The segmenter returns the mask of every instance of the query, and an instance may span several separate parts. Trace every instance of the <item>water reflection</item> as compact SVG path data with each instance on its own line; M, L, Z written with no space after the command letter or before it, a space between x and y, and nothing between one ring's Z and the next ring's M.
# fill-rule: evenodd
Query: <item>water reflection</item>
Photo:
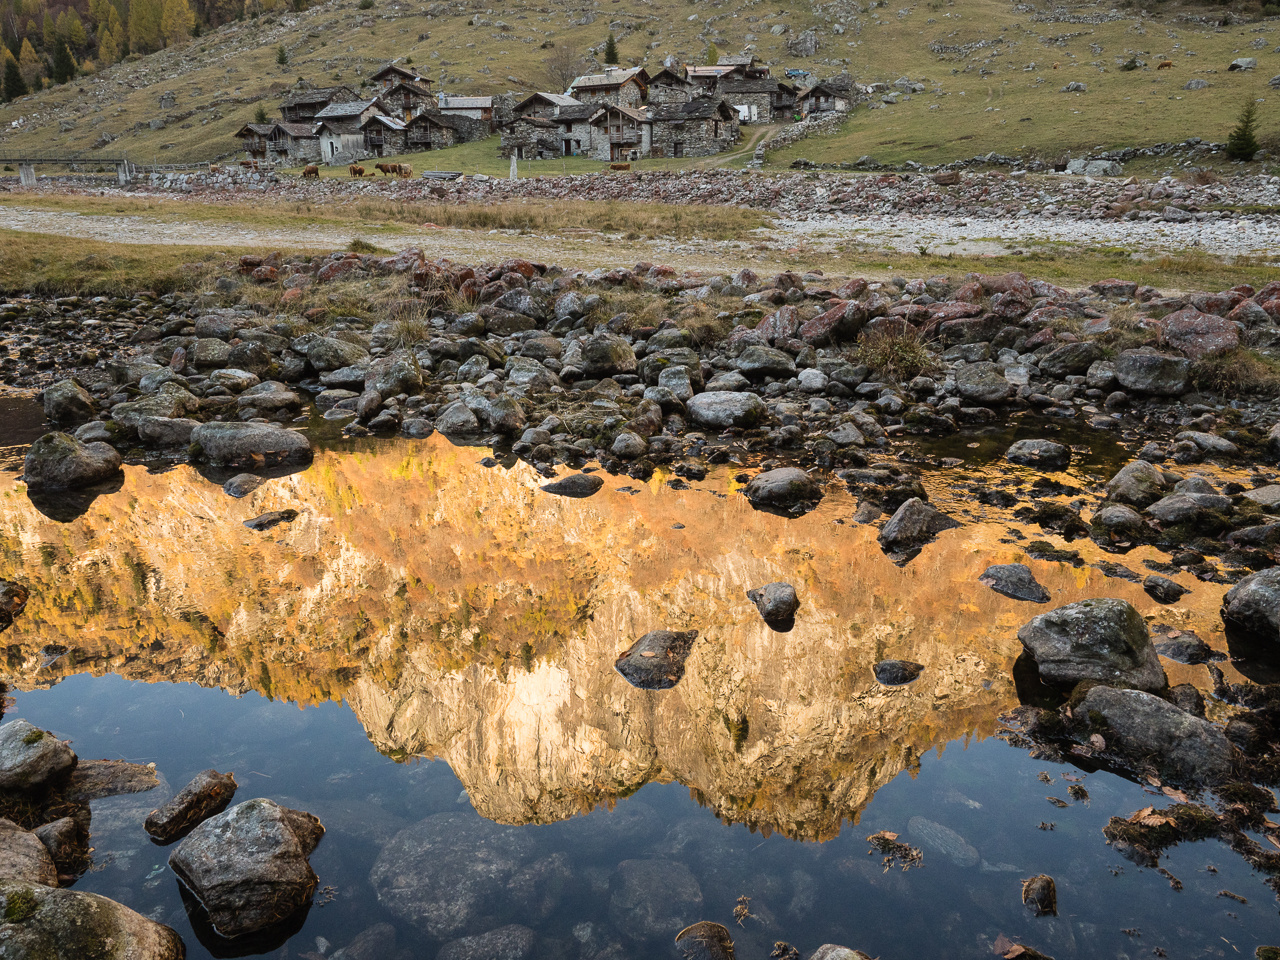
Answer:
M851 522L857 502L834 482L817 510L795 521L752 510L727 470L684 490L608 476L603 491L585 501L546 495L531 469L481 467L482 452L436 438L384 442L322 453L307 471L274 478L240 501L221 492L220 480L185 466L157 472L128 467L121 491L97 498L78 518L62 524L39 512L16 483L0 491L0 547L11 576L32 588L26 613L9 635L4 679L22 690L46 686L75 673L116 673L135 681L186 681L306 704L345 699L378 749L390 756L446 759L481 815L503 824L552 823L632 793L647 782L680 782L724 820L804 839L831 839L886 784L934 747L991 733L998 715L1017 701L1012 677L1017 627L1040 610L996 594L977 580L989 563L1027 561L1058 604L1101 594L1118 596L1225 649L1217 614L1221 588L1201 583L1175 608L1159 608L1135 584L1105 577L1095 569L1028 560L1008 533L1008 511L974 512L902 569L876 547L876 528ZM636 690L613 671L613 660L637 637L653 629L699 630L684 678L673 691ZM763 623L745 592L779 579L794 584L802 599L793 630L778 633ZM872 664L892 657L925 665L922 677L906 687L884 688L872 676ZM241 521L284 507L299 510L297 519L260 534ZM928 480L941 503L970 475L963 468ZM1204 682L1203 668L1166 663L1171 681Z

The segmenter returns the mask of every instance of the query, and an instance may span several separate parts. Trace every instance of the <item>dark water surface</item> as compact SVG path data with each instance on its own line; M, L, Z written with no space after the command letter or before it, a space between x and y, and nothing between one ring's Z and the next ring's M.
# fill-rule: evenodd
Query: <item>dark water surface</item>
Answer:
M683 490L610 476L598 495L582 502L544 495L531 469L479 466L486 452L440 439L335 445L303 472L273 479L241 501L191 467L127 466L124 485L81 506L77 518L60 523L33 507L15 476L23 446L42 430L30 402L0 408L0 575L27 584L33 599L3 640L14 716L69 738L80 757L154 762L164 781L156 791L93 803L94 868L77 883L177 928L194 958L244 953L191 923L166 856L141 830L146 813L203 768L235 771L239 801L262 795L316 814L329 830L312 858L322 889L298 933L258 950L282 959L327 956L379 922L395 927L398 946L385 956L434 958L445 942L380 902L369 875L386 843L424 817L454 815L460 832L495 823L492 844L520 848L525 862L560 865L537 911L514 894L495 895L491 916L537 930L536 958L668 957L681 924L709 918L731 928L740 960L764 960L779 939L807 954L831 941L886 958L991 957L996 943L1023 941L1055 957L1240 957L1280 938L1275 896L1242 860L1215 840L1171 849L1161 862L1185 887L1124 860L1101 836L1107 818L1173 802L1152 785L1033 758L997 737L1000 715L1018 704L1011 675L1018 626L1046 608L1002 598L976 581L988 564L1027 561L1058 605L1091 596L1118 596L1226 651L1217 612L1224 587L1179 576L1194 591L1173 607L1159 607L1135 585L1089 565L1110 558L1142 572L1143 549L1115 559L1078 540L1085 567L1029 560L1011 530L1061 543L973 500L973 483L1030 483L990 465L1013 432L919 451L964 464L922 463L933 501L965 522L899 568L878 550L875 527L851 522L858 502L836 482L815 512L794 521L751 510L729 468ZM637 635L659 628L700 630L684 679L671 691L637 691L613 671L613 660ZM794 583L803 602L793 631L777 634L761 622L744 591L777 579ZM884 829L925 850L923 867L885 870L864 838ZM1056 878L1060 917L1035 918L1020 903L1021 880L1042 872ZM1097 447L1062 482L1084 490L1113 470L1122 452ZM889 656L923 663L921 679L901 689L877 685L870 666ZM620 863L659 859L658 880L636 892ZM241 521L288 506L299 519L261 534ZM1163 661L1171 681L1209 686L1206 668ZM1088 802L1069 799L1070 775L1089 791ZM731 911L747 895L751 914L739 927Z

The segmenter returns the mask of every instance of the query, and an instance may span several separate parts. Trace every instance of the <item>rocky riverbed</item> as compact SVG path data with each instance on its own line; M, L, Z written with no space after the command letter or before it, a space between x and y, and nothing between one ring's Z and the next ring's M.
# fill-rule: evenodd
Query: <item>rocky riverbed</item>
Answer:
M511 501L563 513L561 522L517 523L522 554L549 529L590 530L597 500L635 494L653 479L673 493L723 475L725 499L761 516L775 545L784 527L816 516L860 529L859 552L909 577L997 526L1005 555L965 576L966 605L1009 604L997 669L885 639L902 626L896 614L875 630L852 682L829 640L835 619L816 632L805 618L835 602L764 569L702 613L696 589L671 623L618 615L602 650L539 657L532 642L501 657L525 664L516 700L506 670L475 661L474 593L458 638L434 622L439 649L404 663L379 636L408 636L406 613L378 614L442 573L405 574L401 587L349 583L360 605L359 657L325 629L292 673L321 661L387 752L449 752L475 806L505 824L562 819L602 786L577 760L543 769L527 748L564 733L493 735L506 761L455 733L468 710L533 724L521 711L560 687L605 710L565 740L619 752L613 797L671 764L725 820L826 839L908 760L876 751L869 785L854 777L821 787L808 773L787 778L776 793L754 762L762 726L798 753L777 762L794 770L830 770L824 752L872 722L882 698L942 682L933 695L1004 710L1004 736L1040 761L1120 770L1178 803L1111 819L1104 833L1118 853L1182 886L1163 858L1182 841L1212 837L1266 876L1280 875L1273 844L1277 675L1280 416L1267 358L1278 334L1280 282L1174 295L1111 277L1074 291L1020 273L875 281L819 274L689 273L650 263L585 272L517 258L489 264L434 260L413 248L395 255L243 256L199 295L9 300L0 305L4 379L38 392L52 430L31 443L22 466L30 512L85 537L139 480L129 464L189 464L224 484L218 502L246 501L240 538L266 538L286 551L273 561L255 544L253 561L309 593L317 582L383 567L341 545L331 555L299 480L294 500L262 495L264 477L295 478L331 443L382 445L412 474L416 449L482 446L524 486L486 499L495 512ZM531 956L576 883L607 901L607 921L555 956L629 956L700 919L721 867L699 861L700 840L673 833L638 857L611 858L603 875L575 874L546 838L464 816L437 802L382 834L366 875L382 910L442 946L440 956ZM170 865L205 911L213 944L304 916L319 883L306 858L326 851L306 802L253 800L219 813L229 796L200 809ZM300 614L263 603L250 617L235 611L174 661L241 687L277 691L269 663L297 656L298 643L264 654L259 635L299 629ZM767 715L733 706L753 644L799 631L793 658L823 676L823 698L872 712L826 720L822 737L798 735L816 717L790 716L783 689L763 697ZM958 831L918 814L868 839L890 862L912 868L928 857L996 874L1023 868L985 859ZM250 897L262 865L243 862L222 879L240 836L267 831L287 859L270 863L279 901ZM162 523L168 546L194 558L217 549L196 508ZM963 450L1020 423L997 471L966 477ZM670 761L640 758L654 747L621 719L636 711L642 696L670 734ZM1061 892L1052 875L1027 870L1021 900L1052 924ZM69 653L45 642L10 647L10 662L43 670ZM238 624L252 624L258 653L219 654ZM820 551L811 528L788 563L795 579ZM497 704L458 700L457 672L470 670L472 695L492 685ZM1063 583L1086 570L1105 579L1064 604ZM9 620L22 630L28 587L7 595ZM1073 779L1053 805L1089 804L1090 792ZM791 878L791 923L806 915L803 878ZM137 598L171 588L139 565ZM730 609L741 645L706 624ZM209 770L183 794L192 802L221 776ZM552 614L518 615L536 640ZM686 755L694 727L718 739ZM766 915L743 892L739 920ZM593 604L564 599L575 624ZM1058 947L1076 943L1070 927L1051 929ZM314 473L333 485L332 461ZM495 570L493 585L522 580Z

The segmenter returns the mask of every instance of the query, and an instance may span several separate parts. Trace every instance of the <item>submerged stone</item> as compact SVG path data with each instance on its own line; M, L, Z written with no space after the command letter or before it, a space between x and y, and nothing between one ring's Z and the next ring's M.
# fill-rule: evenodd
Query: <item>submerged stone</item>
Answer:
M736 960L732 938L727 928L718 923L707 921L700 921L681 930L675 937L676 946L684 960Z
M695 920L703 905L703 896L697 880L685 865L675 861L655 859L633 859L620 862L611 884L612 892L609 904L609 915L615 926L629 939L644 941L671 936L671 930L682 930Z
M908 824L908 832L912 840L929 852L937 853L946 857L957 866L964 867L976 866L980 860L978 852L972 845L952 829L917 815L911 818Z

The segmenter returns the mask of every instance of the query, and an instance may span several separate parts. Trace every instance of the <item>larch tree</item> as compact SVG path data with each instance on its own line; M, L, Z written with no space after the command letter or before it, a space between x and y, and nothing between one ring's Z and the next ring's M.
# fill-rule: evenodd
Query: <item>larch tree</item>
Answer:
M35 91L40 89L40 78L43 72L43 63L31 44L30 39L24 37L18 59L22 77L29 91Z
M140 53L148 53L160 49L162 45L162 13L161 0L132 0L129 10L128 27L128 35L131 49Z
M165 47L175 45L188 39L195 24L195 16L187 0L163 0L161 19L161 32Z

